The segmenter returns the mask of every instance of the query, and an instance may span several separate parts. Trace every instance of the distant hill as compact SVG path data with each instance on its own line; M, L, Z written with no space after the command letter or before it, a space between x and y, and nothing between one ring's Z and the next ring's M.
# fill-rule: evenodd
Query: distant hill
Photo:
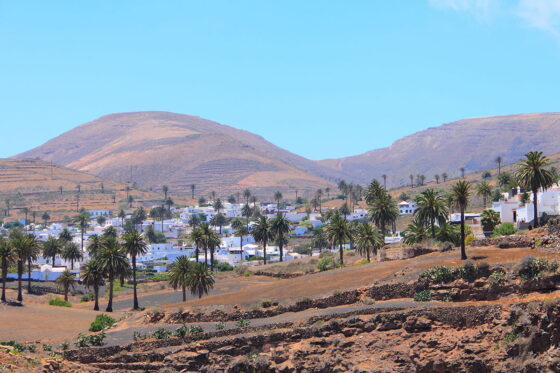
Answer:
M334 187L333 181L340 175L336 171L279 148L257 135L197 117L166 112L136 112L106 115L96 120L79 126L49 141L43 145L15 157L18 158L38 158L114 180L137 182L139 186L157 188L167 184L173 193L190 194L190 185L195 183L197 194L215 191L220 195L235 193L247 188L269 197L278 189L291 198L297 188L302 196L305 190L309 194L319 188Z
M465 119L424 130L398 140L389 147L370 151L359 155L337 159L324 159L318 163L346 175L355 182L368 183L373 177L381 179L381 175L386 174L388 186L397 186L407 184L409 174L425 174L428 180L433 180L435 174L447 173L451 177L457 176L461 167L465 168L467 173L496 167L495 158L502 155L504 164L516 162L528 151L539 150L549 155L560 152L560 145L558 141L560 134L560 113L535 113L514 115Z

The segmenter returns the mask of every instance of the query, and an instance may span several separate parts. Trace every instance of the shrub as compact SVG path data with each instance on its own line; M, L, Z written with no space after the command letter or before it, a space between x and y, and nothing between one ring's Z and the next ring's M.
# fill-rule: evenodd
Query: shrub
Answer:
M424 302L431 301L432 297L432 295L428 290L424 290L419 292L414 295L414 301L419 302Z
M49 352L52 351L52 346L48 344L43 344L42 346L42 350L45 352Z
M172 332L164 328L159 328L161 329L157 329L151 336L157 339L165 339L170 338L173 334Z
M66 341L65 341L60 344L60 348L64 351L68 350L68 349L70 345L70 343Z
M11 346L17 352L24 352L26 349L26 347L12 340L13 341L0 341L0 345L3 346Z
M465 237L465 244L466 246L470 246L475 239L474 235L470 234Z
M225 328L225 324L224 322L220 322L215 325L216 330L224 330Z
M330 255L332 256L326 256L320 259L318 263L317 264L317 269L321 271L324 271L336 268L338 267L338 263L337 262L334 258L334 256Z
M455 280L457 276L457 271L453 268L446 266L435 266L422 271L419 277L419 281L425 281L431 283L447 283L451 282Z
M54 298L50 300L49 301L49 305L53 306L68 307L72 307L70 303L63 300L63 299L58 298Z
M133 336L133 340L136 341L146 339L149 337L147 334L136 331L134 331Z
M494 228L493 235L494 237L511 235L517 232L516 228L514 227L513 223L502 223Z
M475 264L472 260L467 260L462 267L460 267L458 272L459 272L460 277L469 282L470 282L474 281L477 277L477 268Z
M189 334L190 330L188 326L184 325L178 328L173 332L173 336L181 338L183 338L183 339Z
M558 263L555 261L550 261L546 259L542 258L536 258L532 256L528 256L521 259L517 266L516 271L520 278L524 280L531 280L539 278L546 273L555 273L558 268Z
M236 327L241 328L245 328L250 326L250 320L247 320L242 318L236 322Z
M440 247L440 251L443 252L452 251L454 248L454 244L451 242L448 241L446 242L441 243Z
M218 262L216 266L216 269L219 271L233 271L234 269L234 267L228 263L224 262Z
M354 263L356 265L362 265L370 263L366 260L368 259L362 259Z
M195 325L196 326L191 326L190 331L191 334L199 334L203 333L203 328L199 326Z
M505 285L506 281L506 275L504 272L500 271L495 271L489 276L488 281L491 288L495 288L500 287Z
M36 346L34 345L29 345L28 347L27 345L27 350L31 353L35 353L36 351Z
M89 336L89 344L92 346L101 346L104 344L104 340L106 336L105 333L101 332L101 333Z
M246 272L248 268L249 267L242 265L235 267L234 271L239 275L244 275L245 271Z
M103 314L99 314L91 324L89 331L96 332L97 332L110 327L115 324L116 320L107 315Z
M80 302L87 302L91 301L95 299L95 296L93 292L91 291L89 291L89 292L81 297Z

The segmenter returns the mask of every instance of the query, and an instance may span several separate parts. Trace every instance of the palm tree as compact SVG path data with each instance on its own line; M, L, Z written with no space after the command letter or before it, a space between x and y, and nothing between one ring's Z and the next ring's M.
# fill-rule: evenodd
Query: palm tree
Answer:
M191 184L190 186L191 190L191 198L193 199L195 198L194 193L195 195L195 188L196 188L195 184Z
M321 215L322 211L322 199L323 193L322 189L318 189L316 192L316 197L318 201L319 205L319 212Z
M280 208L280 203L283 197L282 193L280 191L276 191L274 194L274 200L276 201L277 205L277 210L281 209Z
M417 206L417 208L414 213L415 216L421 224L430 226L432 236L434 239L436 234L435 227L436 222L440 225L445 223L447 219L448 211L445 200L440 194L440 193L430 188L417 195L415 199Z
M133 309L136 310L140 309L138 302L137 291L136 266L136 261L137 257L145 254L148 250L148 246L143 237L137 230L133 230L123 235L123 247L125 252L131 257L132 267L133 289Z
M373 179L366 189L365 192L365 201L369 204L370 204L377 198L382 194L384 193L384 191L379 182L375 179Z
M72 233L66 228L64 228L59 235L59 241L60 239L62 243L65 244L72 241L73 239Z
M187 301L186 296L186 290L188 282L188 277L191 270L191 266L196 265L190 262L186 256L180 256L170 265L169 272L169 283L175 290L180 287L182 290L183 302Z
M124 226L124 220L126 216L126 212L122 209L121 209L118 214L118 216L121 220L121 226L125 227Z
M84 236L85 230L88 226L89 218L89 213L85 212L80 214L75 218L75 221L79 224L80 228L81 236L81 246L82 254L84 251Z
M372 220L381 230L384 236L386 235L388 225L392 225L396 220L397 216L398 218L399 211L396 203L388 193L382 193L378 198L374 199L370 205L370 215Z
M214 277L213 273L209 271L207 266L206 266L201 263L193 263L187 275L186 280L186 286L190 291L193 296L197 296L200 298L205 294L207 294L213 287L215 283Z
M387 175L385 174L382 175L382 176L384 184L384 188L387 189L386 183L387 179Z
M501 164L503 160L504 159L500 156L498 156L495 160L496 164L497 162L498 168L498 177L501 173Z
M15 251L11 247L9 241L0 236L0 267L2 279L2 292L0 300L2 302L6 302L6 290L7 274L9 265L15 262L17 258Z
M207 265L207 252L210 251L210 265L213 272L214 266L214 252L216 247L220 245L220 238L214 230L210 229L210 225L206 223L201 225L202 242L205 248L205 262Z
M461 178L464 178L465 176L465 169L466 168L462 167L460 169L461 174Z
M162 188L162 190L164 194L164 201L168 199L167 196L168 198L168 193L169 189L167 185L163 185Z
M213 207L217 212L219 215L220 211L220 210L224 208L224 206L220 198L218 198L214 201L213 206Z
M95 234L89 237L87 241L88 243L87 250L90 256L91 257L96 256L95 255L99 250L101 246L102 242L101 243L102 238L99 235Z
M55 264L55 260L57 255L61 254L62 248L62 244L60 240L55 238L51 236L44 242L43 247L43 257L47 258L47 257L52 259L52 265L54 268Z
M98 311L99 309L99 288L103 283L104 274L98 260L94 258L87 263L82 267L81 278L82 283L88 288L93 287L95 301L93 310Z
M362 255L366 255L368 262L370 262L370 254L376 255L378 249L384 245L384 238L381 234L379 230L366 222L358 223L354 236L354 240L357 247L358 252Z
M345 203L339 208L338 212L339 211L342 215L343 213L345 220L348 214L349 215L351 213L347 203Z
M204 249L204 254L205 258L204 261L205 265L208 265L208 251L209 247L207 245L207 238L212 230L210 227L209 223L202 223L200 226L200 232L202 239L202 245Z
M331 200L330 199L330 193L331 189L330 187L326 187L325 190L325 191L327 194L327 199Z
M554 182L554 175L550 170L545 168L549 163L549 159L543 155L543 152L537 151L532 151L524 155L526 159L521 161L515 175L521 187L532 192L533 196L534 227L539 227L539 221L537 207L538 203L537 194L540 189L545 190L552 186Z
M446 182L448 178L448 174L444 172L445 173L442 173L443 182Z
M340 264L343 265L343 244L351 238L350 230L348 224L347 220L342 217L338 211L335 211L331 216L330 220L325 229L325 233L328 240L334 246L339 245Z
M425 225L417 220L419 219L414 219L408 226L404 234L403 243L406 245L411 245L424 241L428 236L428 232Z
M285 218L282 214L278 213L271 223L271 228L274 238L278 243L279 247L280 261L283 261L283 250L285 239L284 241L284 236L289 232L290 228L289 222Z
M193 229L190 235L190 237L195 246L195 259L197 263L199 260L199 249L204 246L203 236L203 232L200 228L197 228Z
M64 299L67 303L68 299L68 293L71 287L73 288L75 283L76 279L75 275L67 269L65 271L61 273L59 277L56 279L56 283L61 286L62 286L64 293Z
M243 260L243 237L249 235L249 231L245 226L241 226L237 228L234 233L235 236L240 238L240 262L244 261Z
M439 184L440 176L441 175L437 174L435 176L436 184Z
M411 188L415 187L414 186L414 182L413 184L414 178L414 177L411 173L409 176Z
M226 219L224 215L225 214L219 213L215 215L214 215L212 219L211 220L211 224L215 226L215 227L219 227L219 233L221 236L222 232L222 226L226 223Z
M468 202L471 192L471 185L468 181L460 180L452 188L452 194L456 203L460 207L461 221L461 259L466 261L467 257L465 247L465 224L464 215Z
M118 234L118 233L115 227L113 226L109 226L103 230L102 237L103 239L112 238L117 238Z
M22 290L22 285L23 267L24 263L29 259L27 258L34 256L34 252L37 247L37 243L34 236L25 234L18 230L16 230L11 232L10 241L13 249L17 259L18 281L18 295L17 299L19 302L23 301ZM30 287L30 280L27 285Z
M487 199L491 197L492 193L492 189L489 183L485 181L483 181L477 185L476 191L477 195L482 197L483 199L483 206L485 210L486 208Z
M266 250L268 242L274 240L274 236L272 230L270 221L264 216L261 216L258 220L256 225L252 228L252 234L256 242L257 242L263 245L263 249L264 263L265 265L267 263L267 259Z
M131 268L125 252L116 238L112 237L109 237L103 241L103 245L96 255L96 259L99 261L99 265L103 273L107 276L109 283L109 299L106 311L110 312L114 311L112 307L113 301L114 283L116 276L127 274Z
M50 216L47 211L42 214L42 218L44 222L45 228L48 224L49 219L50 221Z
M252 216L252 212L251 208L247 202L243 207L241 211L242 216L246 216L246 227L248 230L249 226L249 221L251 214Z
M66 244L65 245L62 252L62 258L66 260L71 262L71 269L74 269L74 263L77 259L78 262L82 257L82 252L78 246L75 243L71 242Z
M243 192L243 197L245 198L246 202L247 205L249 203L249 199L251 195L251 191L249 189L245 189Z

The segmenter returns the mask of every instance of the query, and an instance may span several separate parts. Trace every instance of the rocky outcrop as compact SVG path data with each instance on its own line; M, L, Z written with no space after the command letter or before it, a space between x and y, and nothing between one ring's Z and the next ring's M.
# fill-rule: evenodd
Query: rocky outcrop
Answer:
M481 247L488 246L496 246L500 248L515 248L534 247L535 238L524 235L510 235L512 236L493 237L489 238L479 239L473 240L472 245Z

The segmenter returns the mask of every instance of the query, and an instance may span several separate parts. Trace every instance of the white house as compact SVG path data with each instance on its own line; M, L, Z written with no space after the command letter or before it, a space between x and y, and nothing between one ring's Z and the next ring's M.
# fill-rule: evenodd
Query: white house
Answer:
M407 201L403 201L398 204L399 214L402 215L407 215L414 214L414 213L416 209L416 203L412 201L408 202Z
M518 227L525 223L530 224L534 219L534 215L533 198L532 193L529 193L530 200L525 203L520 202L521 195L518 190L515 195L509 194L499 201L492 204L492 209L499 213L501 221L515 223ZM537 193L537 208L540 217L544 214L551 215L560 215L560 187L554 187Z
M96 218L100 216L108 217L110 215L109 210L88 210L88 212L90 216L90 218Z

